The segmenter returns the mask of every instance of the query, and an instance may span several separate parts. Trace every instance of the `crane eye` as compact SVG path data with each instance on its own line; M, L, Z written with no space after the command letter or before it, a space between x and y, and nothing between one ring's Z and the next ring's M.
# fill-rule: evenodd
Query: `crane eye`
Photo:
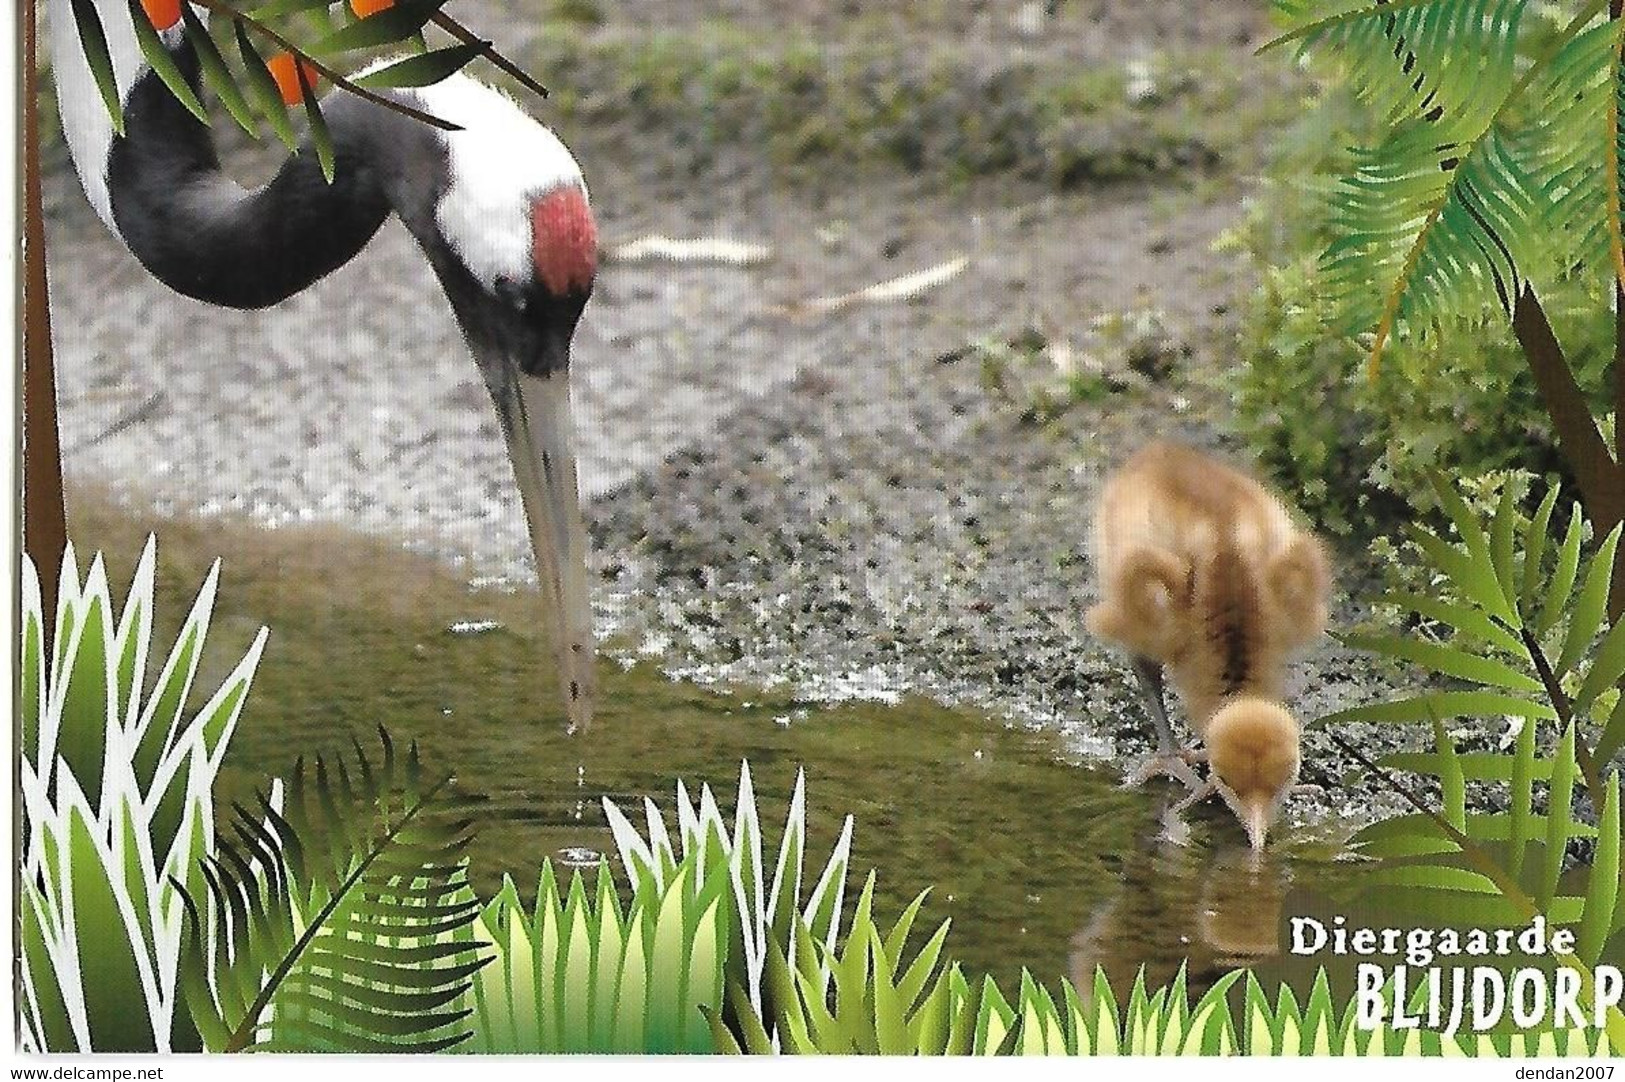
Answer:
M501 275L496 278L493 284L494 293L502 301L522 313L529 307L529 292L523 288L509 276Z

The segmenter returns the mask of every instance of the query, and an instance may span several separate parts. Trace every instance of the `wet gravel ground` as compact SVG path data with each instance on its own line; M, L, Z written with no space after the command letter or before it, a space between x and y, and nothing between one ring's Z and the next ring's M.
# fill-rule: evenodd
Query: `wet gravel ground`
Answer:
M743 152L705 178L683 177L592 133L561 131L584 162L607 248L651 233L767 244L773 258L758 268L606 262L577 342L573 382L583 483L599 573L598 623L614 651L661 658L673 674L709 681L794 684L806 700L921 692L1059 730L1079 758L1136 758L1151 745L1127 667L1081 629L1081 613L1096 597L1086 542L1091 504L1103 473L1148 439L1171 436L1221 446L1225 405L1207 375L1230 361L1229 307L1240 288L1209 244L1239 209L1239 184L1199 197L1152 188L1058 195L986 184L943 195L906 178L829 182L815 190L783 191ZM48 177L47 218L63 442L68 480L111 487L140 512L245 515L269 528L316 521L392 537L459 563L471 578L529 584L529 556L510 472L484 391L431 274L401 226L391 222L361 257L302 295L265 313L226 312L183 299L152 281L92 217L69 173ZM1005 342L1038 329L1046 342L1082 349L1106 388L1043 425L1031 420L1029 373L1004 390L991 386L981 342ZM1328 639L1293 669L1294 705L1305 718L1386 694L1388 678ZM1392 804L1317 731L1307 734L1305 780L1331 783L1326 796L1294 801L1300 818L1365 817ZM1171 330L1152 377L1129 374L1129 347L1090 336L1097 318L1153 308ZM804 303L963 259L964 272L910 300L810 312ZM1344 735L1373 754L1415 742L1416 734L1378 728ZM1342 587L1363 595L1368 575L1351 556ZM486 23L503 21L507 0L489 0ZM1239 42L1258 29L1246 19L1225 31ZM1337 620L1347 624L1359 607L1345 596Z
M1091 504L1103 473L1147 438L1173 436L1216 446L1223 407L1196 376L1224 350L1223 289L1187 289L1166 300L1175 369L1074 406L1042 426L1029 417L1019 390L992 390L975 340L1013 336L1038 323L1059 339L1086 339L1087 317L1156 299L1160 266L1192 256L1229 212L1201 207L1171 225L1140 204L1057 201L915 205L901 193L849 220L847 208L763 192L729 209L701 202L676 214L598 195L607 236L632 237L656 226L676 235L726 235L774 246L774 261L759 269L608 265L579 342L575 389L596 559L600 624L618 651L660 658L675 675L755 686L791 682L807 700L920 692L1059 729L1080 758L1136 758L1150 742L1126 666L1080 628L1081 613L1095 598L1086 540ZM64 440L69 478L119 484L132 505L168 512L243 513L270 526L318 520L391 536L466 563L470 576L528 582L528 555L507 466L482 388L425 268L398 227L313 291L267 313L223 313L168 294L71 205L53 219L51 237ZM1329 641L1294 669L1295 705L1306 718L1384 693L1385 680ZM859 287L964 255L972 260L964 274L912 302L854 306L828 315L785 314L784 304ZM1374 789L1366 782L1295 803L1302 818L1370 814ZM1308 736L1306 780L1353 781L1357 773L1321 735ZM1069 259L1080 231L1090 232L1102 259ZM1095 363L1116 372L1126 361L1105 345ZM1383 748L1404 734L1379 730L1363 746Z
M1086 529L1102 474L1150 435L1172 436L1225 451L1208 422L1175 416L1158 396L1077 409L1047 429L1036 429L980 387L974 362L900 351L886 363L842 379L805 375L786 396L752 402L729 417L714 441L685 450L597 504L595 530L621 635L683 676L751 685L790 683L808 700L920 692L952 702L970 702L1026 723L1056 727L1079 757L1133 761L1150 750L1150 733L1127 665L1081 628L1081 613L1097 598ZM1305 719L1382 696L1389 684L1370 662L1328 639L1292 668L1291 701ZM1304 780L1332 787L1324 797L1306 794L1290 810L1302 820L1365 816L1391 805L1320 732L1306 737ZM1373 755L1408 736L1387 728L1341 733ZM1337 622L1350 623L1360 607L1344 594Z

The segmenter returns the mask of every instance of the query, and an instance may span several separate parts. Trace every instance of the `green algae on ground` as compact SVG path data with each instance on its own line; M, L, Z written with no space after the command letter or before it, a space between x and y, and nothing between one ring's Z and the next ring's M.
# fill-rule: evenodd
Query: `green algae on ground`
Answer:
M1149 796L1119 790L1115 773L1067 763L1055 738L919 699L831 706L800 702L788 693L713 689L670 680L652 665L602 660L600 708L591 731L567 737L536 625L536 595L472 589L448 566L381 541L327 528L265 530L225 521L145 521L95 499L76 499L73 536L82 553L104 550L116 591L129 575L147 531L159 535L157 642L171 640L216 554L224 567L198 688L211 687L263 623L272 633L222 773L219 807L249 796L303 755L346 753L353 737L368 745L381 724L398 743L417 741L427 762L449 772L483 812L470 870L477 889L489 895L507 873L529 894L542 859L572 848L604 853L613 848L600 805L606 795L631 812L648 796L671 818L676 783L709 784L730 814L741 760L749 760L765 825L782 820L797 770L808 773L809 854L828 854L846 814L855 815L854 880L877 867L880 910L898 913L919 890L931 889L918 929L952 918L951 953L968 966L1010 982L1023 966L1045 979L1102 965L1120 982L1146 962L1149 977L1166 979L1187 958L1199 984L1277 941L1280 902L1294 872L1281 863L1237 871L1224 853L1155 844L1159 813ZM1213 830L1228 839L1233 825L1215 813Z
M1287 72L1237 71L1230 53L1209 48L1156 56L1137 78L1120 58L1087 62L1019 55L995 63L953 44L896 36L889 13L822 34L799 28L773 33L719 18L680 28L586 29L581 22L552 21L540 29L527 57L533 70L547 73L555 92L549 102L563 123L606 128L620 122L673 139L688 170L701 173L730 151L746 146L786 176L843 165L900 169L954 184L988 176L1018 176L1057 189L1234 171L1255 159L1257 143L1296 110ZM1261 78L1273 92L1258 93Z

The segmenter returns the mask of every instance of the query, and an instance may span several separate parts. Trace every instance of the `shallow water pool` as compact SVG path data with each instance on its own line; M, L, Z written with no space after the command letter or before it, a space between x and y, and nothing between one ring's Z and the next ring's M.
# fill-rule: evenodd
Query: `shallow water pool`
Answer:
M122 592L147 531L159 534L159 643L167 647L215 555L225 565L198 691L212 692L263 623L272 633L221 778L222 808L289 769L297 756L348 751L352 736L375 748L379 724L400 744L416 740L428 765L454 773L458 789L479 801L484 816L471 856L474 885L488 895L507 873L530 895L543 857L586 862L613 849L601 808L606 795L631 812L650 796L672 819L676 781L710 785L730 819L741 760L749 760L769 842L782 822L798 769L808 776L809 861L822 866L848 812L856 818L849 895L877 868L877 913L889 923L918 891L931 889L915 934L952 918L948 952L969 967L1011 982L1024 966L1042 979L1089 976L1098 964L1121 986L1144 963L1148 982L1165 982L1183 962L1197 988L1236 966L1267 962L1276 952L1283 913L1301 911L1292 891L1336 892L1351 876L1319 839L1287 836L1262 857L1247 851L1241 829L1216 802L1196 813L1190 845L1161 840L1161 812L1178 794L1167 784L1125 793L1113 767L1068 761L1054 735L921 700L827 706L751 689L718 690L671 681L652 665L602 662L600 709L590 732L567 737L547 669L535 594L470 589L454 569L379 541L327 529L265 531L224 521L148 521L91 498L75 501L74 537L82 552L106 550L116 593Z

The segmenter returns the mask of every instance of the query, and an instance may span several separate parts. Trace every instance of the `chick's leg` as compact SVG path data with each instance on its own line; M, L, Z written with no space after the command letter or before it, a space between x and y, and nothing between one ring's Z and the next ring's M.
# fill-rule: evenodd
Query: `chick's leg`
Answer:
M1155 660L1141 656L1134 656L1132 664L1158 737L1158 750L1127 776L1124 783L1126 787L1138 787L1156 775L1165 774L1183 783L1194 792L1203 784L1191 765L1193 753L1180 747L1174 738L1166 712L1162 665Z
M1215 795L1218 791L1217 783L1213 780L1209 780L1194 787L1186 797L1168 809L1167 816L1174 818L1180 818L1189 810L1197 804Z
M1218 791L1217 783L1210 779L1208 781L1192 787L1188 795L1177 803L1167 808L1162 814L1163 836L1168 840L1180 845L1188 845L1190 838L1190 828L1184 817L1185 813L1198 803L1211 797Z
M1132 661L1132 666L1147 704L1159 741L1159 752L1166 754L1176 752L1178 747L1172 733L1165 706L1165 688L1162 664L1152 659L1136 655Z

